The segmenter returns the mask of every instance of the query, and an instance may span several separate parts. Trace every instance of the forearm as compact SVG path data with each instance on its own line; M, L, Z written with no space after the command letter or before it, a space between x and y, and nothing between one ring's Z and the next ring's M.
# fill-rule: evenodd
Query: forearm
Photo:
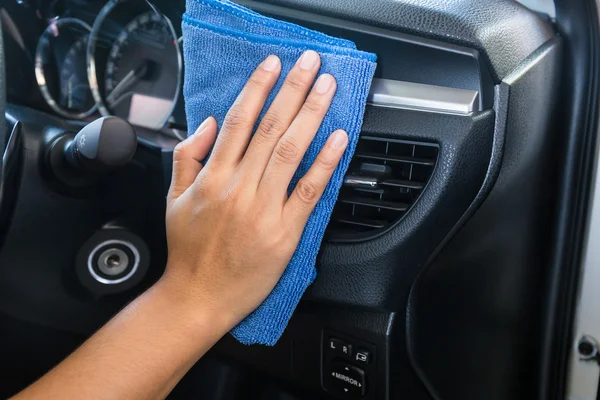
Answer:
M228 322L207 308L189 304L181 293L171 289L172 284L164 279L128 306L63 362L40 380L18 395L14 399L31 399L35 398L54 399L74 398L97 399L114 399L118 398L139 399L164 398L197 360L229 330Z

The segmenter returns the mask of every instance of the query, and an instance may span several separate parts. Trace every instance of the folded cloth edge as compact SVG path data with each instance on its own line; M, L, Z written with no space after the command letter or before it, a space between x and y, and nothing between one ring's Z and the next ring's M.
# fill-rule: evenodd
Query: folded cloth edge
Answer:
M341 56L346 56L352 58L357 58L372 62L376 62L377 58L375 54L351 48L342 47L319 43L265 36L232 29L226 27L209 24L192 17L186 13L183 16L183 22L194 27L211 31L218 34L252 42L262 43L286 47L312 49L316 51Z
M343 47L356 48L355 43L349 40L330 36L321 32L305 28L299 25L265 16L228 0L187 0L187 14L192 16L196 11L194 4L219 10L250 23L259 24L265 27L273 28L283 32L306 36L311 39L317 41L324 41L328 44Z

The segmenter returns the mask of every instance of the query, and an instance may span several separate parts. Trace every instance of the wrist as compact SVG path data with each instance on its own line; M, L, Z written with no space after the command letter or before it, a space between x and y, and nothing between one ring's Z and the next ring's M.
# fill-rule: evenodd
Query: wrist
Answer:
M216 337L215 341L219 339L232 329L236 323L230 312L219 305L218 300L206 294L189 278L180 274L169 273L168 268L164 275L155 285L153 289L167 303L169 308L176 317L178 321L182 321L190 329L192 334L198 333L204 336L208 335Z

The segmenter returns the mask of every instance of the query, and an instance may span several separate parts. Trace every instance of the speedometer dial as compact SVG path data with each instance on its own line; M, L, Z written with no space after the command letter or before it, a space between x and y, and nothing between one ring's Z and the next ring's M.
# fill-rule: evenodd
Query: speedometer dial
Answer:
M107 4L94 25L88 49L88 56L90 79L94 96L100 105L101 114L119 116L135 125L156 129L162 128L170 116L180 91L181 79L181 54L172 25L165 16L143 2L144 12L137 11L132 17L122 16L140 9L124 6L141 3L130 0L113 0ZM104 66L101 72L99 66Z

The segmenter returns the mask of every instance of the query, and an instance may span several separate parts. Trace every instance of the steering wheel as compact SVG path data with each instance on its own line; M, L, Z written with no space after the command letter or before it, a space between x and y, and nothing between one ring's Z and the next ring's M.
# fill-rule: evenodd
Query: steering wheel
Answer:
M6 147L7 141L7 128L5 115L6 95L6 89L5 85L6 75L4 61L4 51L2 29L1 19L0 22L0 148L3 154Z
M6 178L7 174L6 169L8 167L9 157L7 153L7 140L8 134L5 114L6 98L6 88L5 84L6 78L5 63L2 25L0 19L0 155L2 156L0 161L0 223L3 221L5 213L6 193Z
M7 121L5 116L6 100L6 81L5 60L2 29L1 20L0 22L0 157L0 227L8 225L5 223L9 215L10 207L10 194L8 190L11 184L11 180L14 176L14 171L17 163L18 151L18 122L14 127L12 133L9 134ZM0 231L0 240L3 236L3 232Z

